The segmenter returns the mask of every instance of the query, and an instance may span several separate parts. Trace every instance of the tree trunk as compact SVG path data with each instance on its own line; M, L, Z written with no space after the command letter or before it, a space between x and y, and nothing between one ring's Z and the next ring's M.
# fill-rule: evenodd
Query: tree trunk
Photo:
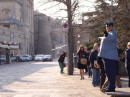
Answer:
M67 6L68 20L68 28L69 26L68 31L68 62L69 60L68 65L68 73L69 75L73 75L74 68L73 65L73 35L72 22L72 15L71 4L71 0L67 0L66 3L67 1Z

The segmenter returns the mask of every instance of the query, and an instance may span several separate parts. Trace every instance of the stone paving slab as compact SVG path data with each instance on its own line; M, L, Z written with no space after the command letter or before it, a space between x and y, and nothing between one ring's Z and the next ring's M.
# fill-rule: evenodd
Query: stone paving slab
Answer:
M93 87L91 84L91 79L86 76L85 75L85 80L80 80L80 76L78 71L76 68L73 76L70 76L65 73L66 74L60 74L59 71L60 71L59 68L58 63L36 62L30 62L28 63L20 63L10 66L12 65L4 66L0 66L0 97L109 97L109 96L100 92L99 87ZM66 69L64 70L67 71Z

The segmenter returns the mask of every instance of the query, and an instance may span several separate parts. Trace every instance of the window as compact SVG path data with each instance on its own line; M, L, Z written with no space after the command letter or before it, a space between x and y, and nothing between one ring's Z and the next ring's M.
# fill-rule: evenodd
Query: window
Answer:
M3 21L4 20L8 20L9 18L10 13L10 9L2 9L2 14L1 12L2 16Z

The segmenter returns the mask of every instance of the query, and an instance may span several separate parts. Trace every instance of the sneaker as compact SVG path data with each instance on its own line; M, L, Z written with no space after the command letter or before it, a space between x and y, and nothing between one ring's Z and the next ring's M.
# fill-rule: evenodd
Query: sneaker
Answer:
M110 90L108 89L104 92L115 92L115 89Z

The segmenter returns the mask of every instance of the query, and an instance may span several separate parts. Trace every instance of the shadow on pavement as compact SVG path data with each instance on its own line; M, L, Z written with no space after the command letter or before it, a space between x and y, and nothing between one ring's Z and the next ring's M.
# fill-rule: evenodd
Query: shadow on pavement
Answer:
M18 82L29 83L33 83L32 81L28 81L20 79L22 78L29 75L34 73L40 70L40 69L44 69L44 68L57 66L57 62L22 62L20 63L10 64L6 64L0 65L0 92L16 92L11 90L5 89L4 88L4 87L12 83L17 81ZM41 72L39 73L43 73L45 72Z

